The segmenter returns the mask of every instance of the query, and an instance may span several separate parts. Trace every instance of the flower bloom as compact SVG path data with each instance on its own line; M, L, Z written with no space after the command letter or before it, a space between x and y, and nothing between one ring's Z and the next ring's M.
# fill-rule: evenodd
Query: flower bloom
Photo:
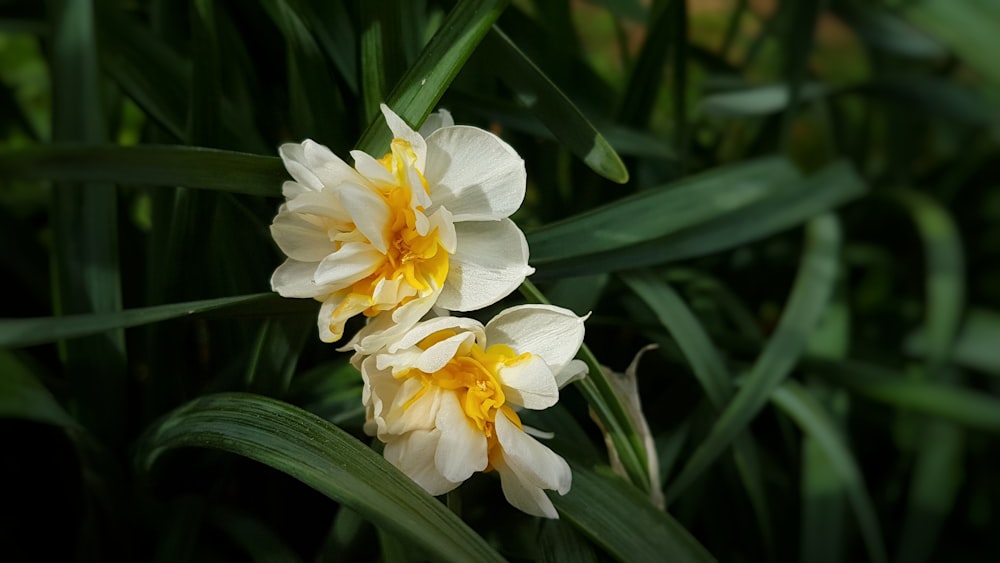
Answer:
M354 168L313 140L280 146L279 152L293 181L284 182L283 193L286 198L271 226L272 237L288 258L272 275L272 288L284 297L313 298L322 302L318 323L321 340L333 343L342 337L346 320L358 314L375 317L377 324L361 335L360 342L370 339L376 348L386 344L436 306L450 311L470 311L487 306L510 294L533 270L527 264L528 250L524 235L508 217L520 206L525 194L525 163L510 146L496 136L476 127L454 126L447 112L431 115L429 122L441 126L426 137L414 131L385 105L380 108L394 136L389 153L378 159L360 151L352 151Z
M557 403L560 387L586 374L586 364L573 358L583 342L584 320L566 309L545 305L525 305L504 310L484 326L472 318L440 317L420 322L380 352L371 355L355 354L353 362L361 370L365 383L363 398L367 413L366 431L385 442L384 457L433 496L451 491L477 471L497 470L506 499L516 508L533 515L555 518L559 517L543 488L565 494L571 486L571 471L565 460L527 434L517 413L520 408L541 410Z

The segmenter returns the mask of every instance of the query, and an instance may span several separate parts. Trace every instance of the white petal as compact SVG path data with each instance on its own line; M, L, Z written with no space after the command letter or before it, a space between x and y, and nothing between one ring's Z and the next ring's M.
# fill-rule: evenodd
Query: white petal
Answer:
M561 389L570 383L583 379L588 375L589 369L586 363L581 360L574 359L555 375L557 386Z
M429 226L429 230L437 228L437 235L443 247L447 252L454 253L457 247L457 236L455 226L450 212L445 207L439 207L432 215L428 217Z
M449 492L460 484L456 482L451 482L444 478L435 467L434 456L438 446L439 432L435 431L414 431L405 436L386 444L383 454L386 460L395 466L430 494L436 496Z
M358 338L352 340L349 345L339 349L341 351L352 348L363 354L371 354L395 342L425 315L431 310L437 297L435 292L416 298L397 308L390 314L381 314L369 320L368 324L359 331Z
M324 186L333 187L343 183L356 183L362 181L358 173L349 165L333 153L329 148L310 139L306 139L302 144L305 162L312 172Z
M283 297L306 298L313 298L326 293L313 282L313 276L317 266L317 262L304 262L288 259L278 267L272 275L271 280L271 289Z
M345 184L339 194L341 203L357 228L371 243L373 247L383 254L387 253L387 240L391 219L391 212L388 205L383 198L367 188L356 184Z
M450 261L449 272L437 306L454 311L469 311L483 308L498 301L516 289L533 270L527 263L528 249L524 235L509 218L494 222L469 222L456 224L457 248Z
M439 342L433 345L421 354L416 366L422 372L431 374L436 372L443 368L450 360L454 358L459 349L474 343L475 338L473 334L468 332L462 332Z
M532 354L528 359L509 366L502 366L498 372L507 400L517 405L536 410L544 409L556 403L559 397L559 389L552 371L541 357Z
M384 259L384 255L373 249L367 243L349 243L344 245L338 250L330 254L320 262L316 269L313 280L317 285L338 290L348 287L375 272L380 266Z
M348 290L341 290L328 295L321 306L318 318L318 328L321 341L329 343L338 341L343 335L344 325L349 318L361 313L370 306L370 300L365 296L352 293Z
M270 228L271 236L284 254L290 258L305 262L319 262L334 250L334 246L329 239L326 230L315 220L297 213L284 212L277 214Z
M302 145L297 143L284 143L279 148L279 153L289 174L300 184L310 189L318 191L322 189L323 185L314 172L309 169L304 153L304 149Z
M462 408L455 393L446 391L441 393L441 404L437 415L436 426L440 433L440 440L435 457L436 468L448 481L461 482L469 478L474 472L483 470L488 466L487 441L485 436L468 418Z
M483 337L483 325L473 318L443 316L434 318L418 323L388 347L390 352L414 346L426 337L443 330L454 330L458 332L473 332L480 341Z
M359 173L367 179L379 184L386 185L395 185L396 181L392 174L373 157L361 151L355 150L350 152L355 162L355 167Z
M535 486L520 479L518 475L507 465L501 454L496 456L491 460L494 467L500 475L502 488L505 497L512 506L530 515L554 519L558 519L558 514L551 501L540 487Z
M291 199L303 193L314 191L313 189L294 181L285 181L282 186L282 194L287 199Z
M393 397L392 401L383 414L386 424L385 428L380 428L379 438L385 440L395 435L400 435L417 430L429 430L436 427L443 400L454 393L443 391L435 387L425 388L420 378L407 378L400 386L397 394Z
M506 462L522 481L541 488L556 490L562 495L569 491L572 478L570 468L564 459L528 435L501 413L496 417L495 428L500 445L503 449L503 455Z
M385 104L380 104L380 108L387 123L395 138L402 139L410 143L411 147L416 155L416 165L419 170L424 170L427 151L427 146L423 136L416 132Z
M420 135L425 138L435 131L445 127L451 127L455 124L451 113L445 109L441 109L436 112L430 114L425 120L419 131Z
M285 205L288 212L316 215L329 218L346 226L351 217L344 211L339 198L333 189L325 189L321 191L305 192L287 201Z
M454 215L456 221L483 220L493 220L509 216L520 207L525 195L526 177L524 162L510 146L498 137L479 128L464 126L455 126L437 130L427 138L427 165L424 170L424 175L429 185L434 204L447 207Z
M506 309L495 316L486 326L487 341L491 344L506 344L519 353L529 352L541 356L556 375L561 375L562 371L576 355L584 339L584 319L569 310L549 305L523 305Z

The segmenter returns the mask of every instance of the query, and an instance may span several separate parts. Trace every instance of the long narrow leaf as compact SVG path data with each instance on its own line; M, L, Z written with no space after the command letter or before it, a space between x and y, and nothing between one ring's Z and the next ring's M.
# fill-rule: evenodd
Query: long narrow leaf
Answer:
M867 547L870 560L876 563L884 563L888 560L873 502L865 487L862 475L852 454L840 437L835 425L823 408L806 390L796 383L789 381L774 390L771 395L771 401L794 420L804 432L814 439L837 475L843 482L856 516L859 527Z
M140 439L136 461L140 468L149 471L160 456L168 450L181 447L198 447L218 449L250 458L292 476L321 493L357 511L381 527L423 548L437 560L459 563L476 562L499 562L504 561L486 542L443 505L430 496L376 453L334 425L292 405L256 395L234 393L204 396L176 409Z
M668 514L656 508L636 490L616 476L597 472L577 464L571 464L573 475L572 490L566 496L550 495L559 513L591 539L620 561L669 561L678 563L715 561L714 557L679 523Z
M387 103L395 112L412 126L417 127L423 122L482 39L507 5L509 0L460 0L446 17L440 28L388 96ZM389 130L380 119L374 119L365 131L356 147L366 153L381 155L386 151L391 139Z
M842 163L833 165L816 174L775 192L763 200L748 204L679 232L644 242L597 253L569 256L569 251L553 248L539 259L535 254L534 239L529 233L528 239L533 248L532 264L537 268L536 277L541 278L572 276L642 267L710 254L752 242L795 226L860 196L865 192L866 186L848 165ZM621 216L619 227L628 233L627 217ZM661 222L668 215L666 209L660 209ZM576 242L565 248L577 248Z
M282 183L289 179L279 158L195 147L145 145L128 147L102 146L47 145L25 149L0 152L0 176L37 180L105 182L138 185L177 186L272 197L280 197Z
M746 383L724 410L704 441L698 446L666 493L667 503L674 500L703 473L747 426L766 403L770 394L789 374L805 350L807 336L816 324L831 295L837 268L840 246L840 227L835 217L824 215L810 222L808 230L808 244L788 302L773 336L768 342L752 368Z
M129 309L110 313L74 315L55 317L0 319L0 349L16 348L90 335L110 330L138 326L191 315L222 311L228 311L234 314L247 314L262 315L305 311L312 303L304 301L282 299L271 293L263 293L133 309Z
M618 155L605 138L590 122L576 106L498 27L494 26L485 43L496 53L493 67L510 87L521 104L527 107L554 135L595 172L606 178L619 183L626 183L630 175Z

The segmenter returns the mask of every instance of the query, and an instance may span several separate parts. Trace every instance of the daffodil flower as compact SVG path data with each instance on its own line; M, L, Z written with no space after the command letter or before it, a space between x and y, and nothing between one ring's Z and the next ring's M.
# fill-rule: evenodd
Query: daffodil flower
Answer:
M571 486L571 473L566 461L529 435L517 412L522 409L543 409L557 403L561 386L586 374L586 365L574 358L584 338L583 319L564 309L547 305L526 305L505 309L484 326L475 319L445 316L421 321L381 351L371 355L356 353L352 361L361 370L365 383L363 398L367 413L366 431L385 443L384 457L433 496L451 491L477 471L497 470L506 499L514 506L528 514L553 518L558 516L544 489L566 494Z
M313 298L322 302L318 323L321 340L332 343L341 339L346 321L357 314L379 318L358 340L378 349L436 307L451 311L469 311L485 307L505 297L531 273L525 236L508 217L520 206L525 194L525 163L510 146L496 136L476 127L454 126L448 113L433 114L428 121L437 129L425 136L413 130L384 104L381 111L394 136L389 153L378 159L360 151L352 151L353 168L314 140L280 146L279 152L293 181L284 182L283 193L286 198L271 226L272 237L288 258L272 275L272 288L284 297Z

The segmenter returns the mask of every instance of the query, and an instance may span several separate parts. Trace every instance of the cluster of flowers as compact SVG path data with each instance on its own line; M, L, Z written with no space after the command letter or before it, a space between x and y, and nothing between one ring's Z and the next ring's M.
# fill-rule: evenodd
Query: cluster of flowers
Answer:
M455 125L447 111L432 114L417 133L384 104L381 110L394 137L390 152L380 159L352 150L353 167L313 140L283 145L279 152L293 180L283 184L285 200L270 229L275 241L288 258L272 275L272 288L284 297L312 298L322 302L318 322L320 338L327 343L341 340L348 319L362 313L369 321L341 350L354 351L352 361L364 378L365 430L385 443L384 457L433 496L451 491L477 471L498 471L505 496L514 507L530 514L552 518L558 516L544 489L568 493L572 477L566 461L529 435L538 432L521 424L518 409L544 409L557 403L560 387L586 374L586 365L574 358L584 338L583 319L565 309L546 305L524 305L505 309L485 324L449 313L475 311L504 299L532 273L525 236L508 217L520 207L526 191L524 161L501 138L479 128Z

